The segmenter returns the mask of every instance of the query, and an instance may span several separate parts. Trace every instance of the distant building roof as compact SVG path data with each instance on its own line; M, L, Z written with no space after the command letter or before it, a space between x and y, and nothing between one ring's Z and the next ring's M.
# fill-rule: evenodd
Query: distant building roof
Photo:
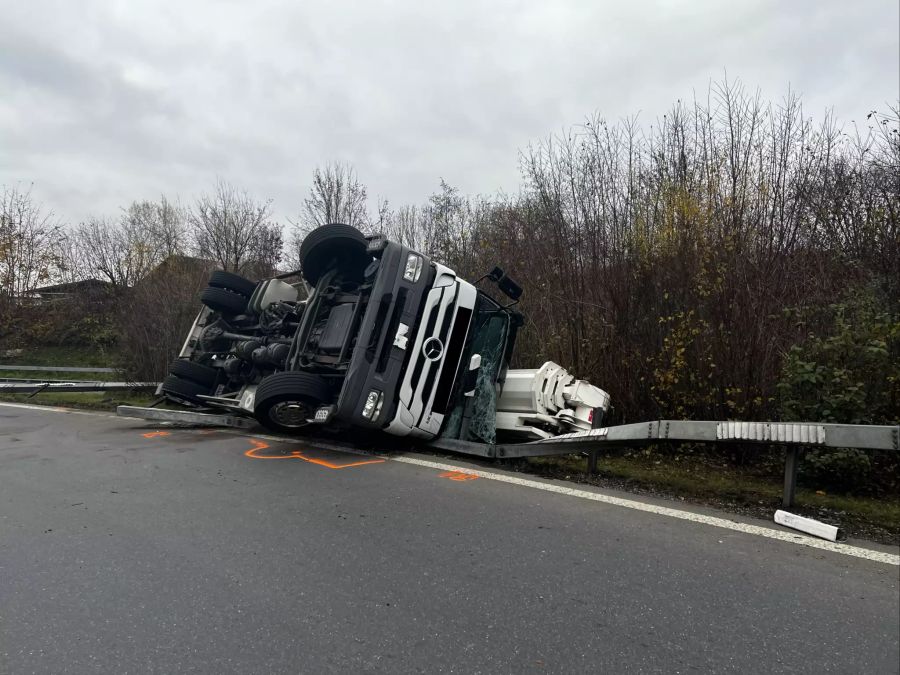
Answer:
M100 279L93 278L74 282L69 282L40 287L32 292L41 295L60 295L108 288L112 285L107 281Z

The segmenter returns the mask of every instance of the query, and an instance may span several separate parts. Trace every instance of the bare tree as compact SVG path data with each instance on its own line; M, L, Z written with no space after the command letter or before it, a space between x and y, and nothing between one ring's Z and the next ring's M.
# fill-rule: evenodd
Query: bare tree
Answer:
M312 229L328 223L343 223L362 229L368 225L367 200L367 191L365 186L359 181L355 171L349 164L332 163L315 170L308 197L304 200L302 212L299 220L300 224L308 229Z
M158 242L154 240L152 233L142 227L140 222L128 217L126 213L118 222L105 218L92 218L78 227L77 234L81 260L88 276L98 275L109 282L117 289L129 288L142 279L163 260L163 252Z
M433 236L431 231L426 228L429 223L423 221L421 213L422 209L415 205L406 205L391 210L385 202L379 210L379 222L376 228L391 239L417 250L425 252Z
M132 203L124 212L124 217L129 223L130 227L144 229L147 233L148 239L153 241L160 255L164 259L170 256L184 253L187 247L187 229L185 212L180 206L169 201L164 195L158 202L142 201Z
M78 229L62 228L59 233L53 245L55 264L55 278L60 283L72 283L91 278L92 274L84 254L84 248L79 239Z
M218 180L213 194L202 195L190 211L188 217L188 223L192 231L199 255L216 261L224 270L241 273L260 260L276 261L280 258L281 238L273 236L278 226L271 222L271 200L261 202L256 200L246 192L222 180Z
M314 171L312 184L296 221L292 221L289 258L292 265L299 266L299 246L305 236L315 228L331 223L344 223L365 231L370 227L370 220L367 208L367 189L359 180L352 165L334 162Z
M254 239L251 243L248 261L242 272L246 276L252 279L261 279L277 274L277 266L281 259L283 248L283 238L281 226L276 223L271 223L259 228Z
M40 204L34 201L30 188L24 191L15 186L11 188L4 186L0 195L0 294L9 301L26 294L52 278L56 260L53 245L61 230L52 213L44 210Z
M108 281L117 289L132 287L168 257L184 253L187 239L184 211L162 196L159 202L141 201L124 208L118 220L95 217L80 225L72 235L60 238L58 248L65 279L74 280L99 276Z

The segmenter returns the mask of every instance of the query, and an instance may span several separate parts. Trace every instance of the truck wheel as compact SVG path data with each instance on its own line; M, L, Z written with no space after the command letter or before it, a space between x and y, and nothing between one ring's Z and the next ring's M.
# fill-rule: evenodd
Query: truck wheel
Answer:
M244 313L247 307L248 299L242 295L223 289L210 286L203 290L200 296L201 302L212 310L229 315L236 315Z
M209 286L224 289L244 296L250 298L257 287L257 283L235 274L221 270L217 270L212 273L208 282Z
M215 385L218 378L219 370L214 368L184 359L176 359L171 365L169 370L170 374L211 388Z
M264 377L256 389L254 404L254 415L261 424L273 430L290 433L308 425L306 420L312 416L317 408L330 400L330 389L326 381L321 376L300 372L281 372Z
M321 277L332 267L338 266L361 275L371 258L366 252L367 242L361 231L346 224L335 223L323 225L306 236L301 244L299 254L303 277L314 287Z
M195 405L205 405L204 401L198 398L199 395L211 395L211 387L173 375L169 375L163 380L162 387L162 392L170 397L180 401Z

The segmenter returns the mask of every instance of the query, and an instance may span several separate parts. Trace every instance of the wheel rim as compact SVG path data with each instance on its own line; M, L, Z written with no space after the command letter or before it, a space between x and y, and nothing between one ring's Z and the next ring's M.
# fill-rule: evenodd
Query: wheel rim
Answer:
M300 401L284 401L276 404L269 409L269 416L272 421L284 427L297 428L308 425L307 419L310 411L309 406Z

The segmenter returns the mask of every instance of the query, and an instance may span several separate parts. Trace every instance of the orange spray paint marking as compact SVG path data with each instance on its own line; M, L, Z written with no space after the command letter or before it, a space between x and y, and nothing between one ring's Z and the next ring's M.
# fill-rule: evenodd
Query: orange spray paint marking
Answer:
M148 432L141 435L145 438L150 438L166 436L170 435L170 432L164 431L155 431L153 432Z
M472 474L456 471L447 471L439 475L440 477L445 478L456 481L467 481L474 480L478 478L478 476Z
M294 450L287 453L277 454L261 454L260 451L269 448L269 445L261 441L254 439L249 440L254 447L245 452L245 456L255 459L298 459L310 463L336 470L371 464L384 463L385 459L377 459L367 460L338 464L321 459L308 457L298 450Z

